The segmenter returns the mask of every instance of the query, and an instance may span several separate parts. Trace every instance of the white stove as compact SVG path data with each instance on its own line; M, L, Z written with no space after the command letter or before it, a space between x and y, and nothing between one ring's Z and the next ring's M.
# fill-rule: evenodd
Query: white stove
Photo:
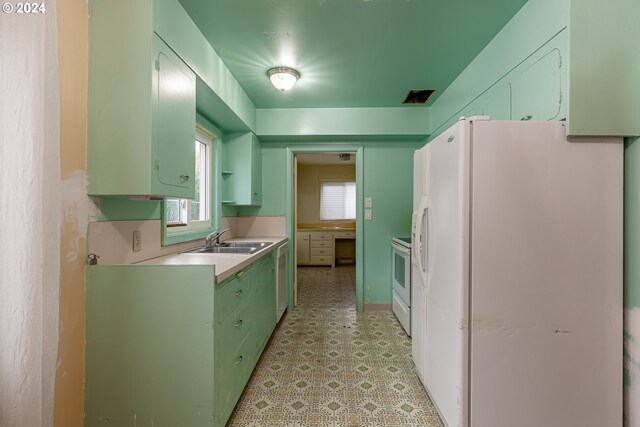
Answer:
M411 238L401 237L392 237L392 310L408 335L411 336L411 258Z

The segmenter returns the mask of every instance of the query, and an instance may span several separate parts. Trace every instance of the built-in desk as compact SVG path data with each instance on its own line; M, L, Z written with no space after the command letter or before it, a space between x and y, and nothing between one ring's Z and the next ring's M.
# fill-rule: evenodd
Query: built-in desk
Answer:
M354 229L353 231L337 231L333 232L333 243L334 253L332 267L334 267L336 260L346 263L355 263L355 243L356 233Z
M355 262L355 241L356 233L355 226L338 227L299 225L297 229L297 265L329 265L335 268L336 258Z

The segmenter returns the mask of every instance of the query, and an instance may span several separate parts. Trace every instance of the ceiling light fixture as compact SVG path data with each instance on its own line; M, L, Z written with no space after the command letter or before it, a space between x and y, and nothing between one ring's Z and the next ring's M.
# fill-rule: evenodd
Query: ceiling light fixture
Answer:
M275 88L281 91L285 91L291 89L300 77L300 73L294 69L286 67L275 67L267 70L267 75Z

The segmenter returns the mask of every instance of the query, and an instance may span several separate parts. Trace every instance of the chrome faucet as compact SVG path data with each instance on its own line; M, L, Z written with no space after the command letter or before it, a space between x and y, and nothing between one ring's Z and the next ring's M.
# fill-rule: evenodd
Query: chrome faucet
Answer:
M212 245L215 238L215 246L219 246L220 244L220 236L225 233L229 231L229 229L225 229L221 231L219 230L221 229L217 228L216 229L205 237L205 247L209 249Z

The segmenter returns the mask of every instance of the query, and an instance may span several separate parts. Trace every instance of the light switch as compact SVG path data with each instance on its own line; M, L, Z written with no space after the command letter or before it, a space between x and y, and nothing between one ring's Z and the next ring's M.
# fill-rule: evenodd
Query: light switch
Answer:
M371 220L372 218L372 210L370 209L365 209L365 220Z
M372 198L370 197L365 197L365 208L372 208Z
M136 252L141 251L142 247L142 240L141 231L137 230L133 232L133 242L132 240L133 251Z

